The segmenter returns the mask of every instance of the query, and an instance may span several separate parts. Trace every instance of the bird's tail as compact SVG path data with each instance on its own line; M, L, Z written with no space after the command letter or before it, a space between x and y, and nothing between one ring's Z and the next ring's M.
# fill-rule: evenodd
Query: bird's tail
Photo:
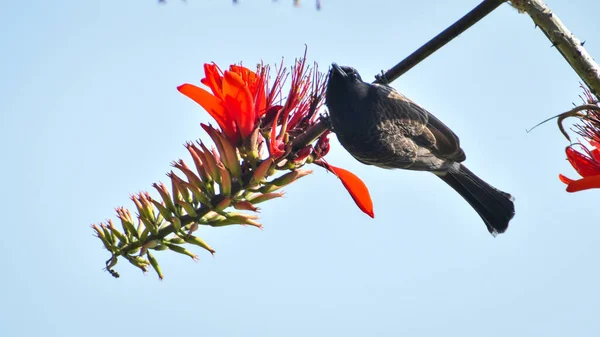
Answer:
M471 205L484 221L490 233L494 235L505 232L508 227L509 222L514 216L515 212L513 200L515 199L509 194L499 190L490 185L478 177L463 165L455 162L446 175L437 175L455 190Z

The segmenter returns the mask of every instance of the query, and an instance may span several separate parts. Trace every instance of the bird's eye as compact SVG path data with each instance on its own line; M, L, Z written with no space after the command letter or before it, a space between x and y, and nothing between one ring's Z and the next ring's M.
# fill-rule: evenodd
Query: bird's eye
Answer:
M350 74L350 76L352 79L362 81L362 79L358 73L356 72L354 72Z
M346 66L341 66L340 68L343 70L348 78L355 80L359 80L362 81L362 80L356 69L352 67Z

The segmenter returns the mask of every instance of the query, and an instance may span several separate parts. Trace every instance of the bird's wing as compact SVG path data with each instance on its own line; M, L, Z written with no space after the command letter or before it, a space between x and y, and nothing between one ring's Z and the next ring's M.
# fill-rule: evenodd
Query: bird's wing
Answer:
M440 158L451 160L457 162L463 162L466 158L465 154L460 145L459 138L452 130L432 114L391 87L387 86L381 86L387 88L387 97L396 100L398 107L394 110L402 114L402 124L414 126L407 130L407 135L416 143L420 146L426 147L435 155Z
M429 116L428 123L424 133L428 132L432 134L435 140L435 144L431 150L435 154L441 157L457 162L461 162L466 159L466 155L460 145L458 136L448 127L436 117L430 113Z

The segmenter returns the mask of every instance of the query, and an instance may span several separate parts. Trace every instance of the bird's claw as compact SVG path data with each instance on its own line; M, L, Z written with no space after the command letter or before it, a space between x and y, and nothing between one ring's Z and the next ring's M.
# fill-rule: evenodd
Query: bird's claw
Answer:
M327 128L333 131L333 126L332 124L330 115L326 112L319 116L319 120L320 122L325 124Z
M376 75L375 76L377 82L384 85L389 85L389 80L387 79L386 72L383 70L381 70L381 73Z

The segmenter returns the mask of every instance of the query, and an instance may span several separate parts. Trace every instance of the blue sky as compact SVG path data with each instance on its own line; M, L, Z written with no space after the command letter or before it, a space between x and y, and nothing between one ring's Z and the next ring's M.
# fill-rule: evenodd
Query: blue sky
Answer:
M315 166L315 174L286 189L286 198L263 205L261 218L265 231L247 227L201 228L200 235L218 251L215 258L199 250L199 263L171 253L157 254L166 277L161 283L152 272L145 276L124 261L117 266L122 278L114 279L101 269L108 255L88 226L114 216L114 206L131 206L128 194L149 189L154 181L164 180L172 159L187 158L183 142L203 136L198 123L211 121L205 111L174 89L183 82L200 82L203 63L214 61L223 66L241 61L248 65L279 62L283 55L288 64L308 46L308 56L325 68L332 62L353 65L368 80L382 69L388 69L476 5L477 1L357 1L325 0L319 13L310 0L297 9L286 2L244 0L236 7L228 1L189 0L160 6L153 1L5 1L0 12L0 135L4 161L0 168L4 189L0 197L3 213L2 258L0 262L0 336L160 336L176 334L223 336L597 336L599 295L598 190L567 194L557 175L577 176L564 158L565 141L552 122L528 134L524 130L548 117L567 110L580 98L579 79L528 17L505 5L392 84L432 112L459 134L469 168L494 185L516 196L516 216L506 234L493 238L467 203L433 175L419 172L389 171L360 165L333 140L329 162L356 172L369 185L375 205L375 220L361 213L334 177ZM600 55L599 2L590 0L548 1L551 6L594 56Z

